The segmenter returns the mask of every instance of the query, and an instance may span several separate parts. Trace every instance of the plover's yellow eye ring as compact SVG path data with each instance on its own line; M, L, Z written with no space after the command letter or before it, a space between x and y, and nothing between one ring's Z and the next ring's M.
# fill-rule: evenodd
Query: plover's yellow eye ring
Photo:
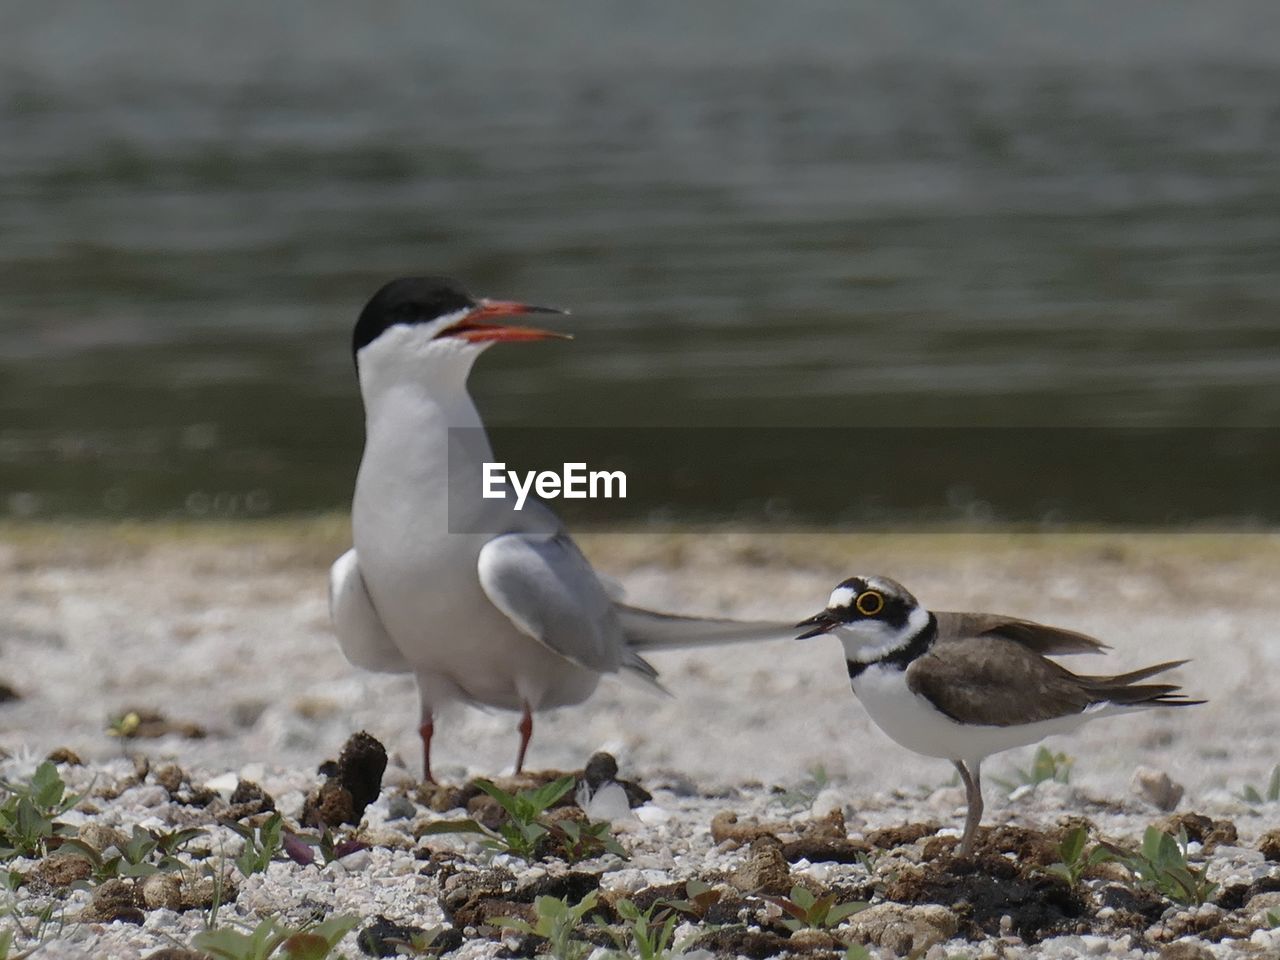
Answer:
M859 613L868 617L877 616L884 608L885 602L882 594L873 590L866 590L855 599L855 606Z

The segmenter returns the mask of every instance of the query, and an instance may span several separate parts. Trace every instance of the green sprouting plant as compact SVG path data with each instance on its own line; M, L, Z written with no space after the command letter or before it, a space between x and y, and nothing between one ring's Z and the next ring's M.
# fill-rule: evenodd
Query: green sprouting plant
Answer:
M1250 804L1257 805L1266 802L1275 802L1280 801L1280 763L1274 767L1265 791L1261 791L1253 785L1246 785L1239 795L1241 799Z
M836 926L845 919L867 908L870 904L861 900L837 904L837 894L830 893L818 898L804 886L794 885L789 897L766 897L789 914L780 921L785 927L793 932L805 929L828 929Z
M1146 828L1141 849L1137 853L1112 849L1116 860L1126 867L1142 885L1183 906L1198 906L1206 902L1217 889L1217 883L1208 882L1205 869L1192 867L1186 860L1188 841L1184 830L1180 830L1176 838L1153 827Z
M169 832L153 831L134 825L131 836L117 854L107 857L90 845L77 839L64 839L56 854L79 856L89 861L93 869L92 881L98 883L117 877L144 877L160 872L182 869L184 865L176 855L187 843L206 832L202 829L190 828Z
M693 879L686 882L685 889L686 895L684 899L659 901L672 909L701 920L705 917L710 909L722 899L722 893L701 880Z
M552 850L568 862L574 863L606 853L611 853L623 859L629 858L627 852L613 835L609 823L602 821L583 824L568 818L548 823L549 833L552 839Z
M234 861L241 874L246 877L265 871L269 865L281 851L283 826L281 814L274 813L256 829L252 827L234 820L222 819L218 822L240 835L244 841L243 849Z
M28 942L36 946L16 956L23 958L31 955L47 941L58 939L66 927L66 917L61 905L53 902L35 903L28 901L21 904L11 901L4 908L13 928L8 932L12 943L14 929ZM10 872L6 885L12 893L21 882L21 878ZM0 953L1 960L5 955Z
M632 901L624 898L617 901L614 905L616 911L623 921L620 930L598 921L608 932L618 948L611 956L628 960L665 960L684 951L678 947L673 949L672 941L679 917L671 905L658 901L642 912Z
M47 761L39 766L26 783L0 782L0 789L4 795L0 803L0 860L8 860L15 856L40 857L47 853L49 839L75 834L74 828L57 822L57 818L75 806L81 796L68 793L55 765Z
M451 821L439 821L428 825L421 835L453 833L474 833L483 836L487 846L531 862L543 855L553 855L574 863L609 851L625 859L627 854L604 822L583 824L568 819L558 820L545 816L546 812L572 788L575 782L574 777L563 777L537 788L508 793L487 780L477 780L475 785L499 803L507 816L497 829L492 829L471 818Z
M197 934L192 941L194 947L218 960L268 960L274 956L284 960L325 960L345 935L358 924L357 916L339 915L316 924L294 928L283 925L274 918L265 919L247 933L229 929L209 930Z
M1042 746L1037 749L1030 767L1026 769L1015 768L1012 773L1012 779L991 778L991 779L1007 793L1011 793L1021 786L1034 786L1047 781L1069 784L1074 759L1064 753L1054 753Z
M133 738L142 724L141 716L136 711L129 711L124 713L109 717L106 732L108 736L123 739Z
M595 908L598 898L597 891L591 891L576 904L571 905L564 899L547 896L537 897L534 902L535 922L531 924L523 919L506 917L498 918L495 922L503 928L541 937L548 941L549 953L555 960L583 960L593 949L593 945L574 936L588 913Z
M367 849L367 845L352 835L336 836L329 827L325 827L318 836L292 832L287 830L283 831L281 843L283 852L293 861L302 865L308 865L314 862L314 850L318 850L325 865L332 863L359 850Z
M13 946L13 931L7 930L0 930L0 960L8 960Z
M862 944L852 944L848 946L844 955L844 960L871 960L871 954L868 947Z
M1097 845L1086 854L1085 849L1088 837L1085 826L1076 826L1065 835L1058 848L1061 861L1051 865L1047 868L1049 872L1065 879L1071 886L1075 886L1089 869L1096 865L1113 859L1113 854L1103 846Z
M771 803L776 803L787 809L810 806L821 792L830 782L829 776L823 765L819 764L812 767L808 772L807 777L792 789L782 790L771 798Z
M1280 911L1267 911L1265 918L1266 922L1270 928L1276 928L1280 927Z

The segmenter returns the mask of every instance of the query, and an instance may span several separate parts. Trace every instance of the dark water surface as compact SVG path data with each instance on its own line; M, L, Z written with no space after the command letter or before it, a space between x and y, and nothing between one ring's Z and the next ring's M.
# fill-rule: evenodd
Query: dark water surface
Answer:
M0 515L250 515L343 507L359 456L361 416L346 343L356 311L382 280L412 271L453 273L478 293L566 305L575 343L498 347L483 359L472 386L487 417L502 425L867 426L1268 427L1280 421L1280 6L1267 0L1197 3L970 4L541 2L534 4L102 3L7 2L0 11ZM778 482L803 516L805 483L839 491L840 472L809 466ZM751 431L722 431L737 461Z

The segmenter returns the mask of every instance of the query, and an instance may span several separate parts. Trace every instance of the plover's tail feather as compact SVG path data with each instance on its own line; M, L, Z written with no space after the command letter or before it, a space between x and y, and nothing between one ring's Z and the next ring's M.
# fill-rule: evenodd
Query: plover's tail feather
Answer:
M618 604L616 609L629 646L635 650L676 649L741 642L756 642L794 638L796 631L792 622L748 621L684 616L664 613Z
M1123 685L1132 684L1183 665L1190 661L1184 660L1169 661L1119 675L1081 676L1082 680L1089 682L1106 685Z
M1188 698L1177 684L1142 684L1137 682L1182 665L1189 661L1181 660L1166 662L1115 676L1091 676L1079 678L1092 695L1098 699L1094 702L1136 707L1155 706L1185 706L1201 704L1207 701Z

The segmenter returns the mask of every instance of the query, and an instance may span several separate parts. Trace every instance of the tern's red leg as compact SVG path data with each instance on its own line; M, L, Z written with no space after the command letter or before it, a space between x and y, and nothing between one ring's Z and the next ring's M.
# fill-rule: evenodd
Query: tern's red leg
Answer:
M434 727L432 718L428 716L419 727L419 732L423 747L423 760L424 782L435 783L431 770L430 755L430 748Z
M514 773L519 774L522 770L529 742L531 738L533 726L532 714L528 704L525 704L521 720L518 726L521 737Z

